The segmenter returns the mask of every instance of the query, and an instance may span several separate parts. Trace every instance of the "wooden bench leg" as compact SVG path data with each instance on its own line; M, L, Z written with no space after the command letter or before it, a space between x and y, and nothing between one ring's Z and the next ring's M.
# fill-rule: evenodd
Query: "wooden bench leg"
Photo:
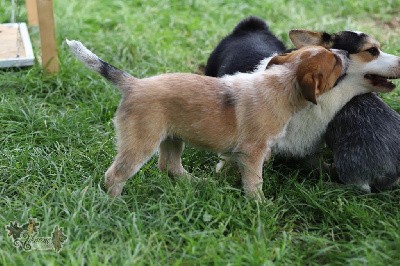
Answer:
M37 6L40 36L42 52L42 64L46 72L53 73L59 72L59 64L58 59L56 42L55 33L55 27L53 11L53 0L36 0Z
M26 7L28 18L28 22L29 26L38 26L38 13L36 0L26 0Z

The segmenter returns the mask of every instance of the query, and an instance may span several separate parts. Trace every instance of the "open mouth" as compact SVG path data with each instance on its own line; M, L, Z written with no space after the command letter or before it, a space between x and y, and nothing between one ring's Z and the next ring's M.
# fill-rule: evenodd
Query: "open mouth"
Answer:
M364 75L364 78L368 79L369 81L373 86L382 88L386 90L392 90L397 86L388 80L390 79L396 79L396 77L386 77L378 75L372 74L368 74Z

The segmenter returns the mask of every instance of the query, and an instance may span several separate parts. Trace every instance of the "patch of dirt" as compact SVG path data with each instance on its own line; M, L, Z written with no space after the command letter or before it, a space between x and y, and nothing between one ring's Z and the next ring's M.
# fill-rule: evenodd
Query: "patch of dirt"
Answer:
M389 19L384 19L380 17L375 16L366 20L362 20L363 28L369 29L365 32L368 34L375 37L379 41L382 43L394 43L398 42L398 37L400 34L400 17L394 14L400 13L400 9L399 11L394 12L393 16Z
M400 27L400 18L398 17L393 17L390 21L384 22L382 23L386 26L392 29L399 29Z

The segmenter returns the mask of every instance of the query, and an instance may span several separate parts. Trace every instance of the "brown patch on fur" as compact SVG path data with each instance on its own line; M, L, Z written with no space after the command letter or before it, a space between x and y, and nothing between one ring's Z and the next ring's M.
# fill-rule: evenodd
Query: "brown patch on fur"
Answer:
M370 52L365 51L355 54L352 55L352 59L354 59L362 62L365 63L371 62L372 60L376 59L377 56L374 56L369 53Z
M316 97L319 95L324 93L328 90L333 87L337 79L340 75L342 71L342 66L334 54L326 50L326 52L317 54L306 60L303 60L300 64L296 75L300 85L303 96L309 101L317 105Z
M289 61L290 61L291 57L291 53L285 53L287 54L283 54L277 55L270 60L267 65L266 68L267 69L273 66L274 65L280 65L285 63Z
M159 168L173 175L187 175L180 158L184 148L184 141L209 150L222 153L229 152L241 155L237 158L242 170L242 180L246 194L259 200L264 197L259 189L262 184L262 167L264 160L269 160L272 144L282 131L292 115L306 105L306 99L314 102L316 96L329 90L341 73L341 64L337 64L336 59L333 53L321 47L307 47L273 59L276 64L287 65L288 70L281 73L276 71L256 72L252 74L239 74L219 79L211 77L192 74L166 74L143 79L134 79L129 90L125 93L115 117L115 124L117 135L118 153L115 160L106 173L105 184L108 191L112 196L120 195L124 183L159 149ZM297 89L300 83L301 91ZM130 86L124 82L124 86Z
M310 51L305 50L300 56L301 61L297 71L296 76L301 88L301 91L305 99L317 105L316 98L317 96L323 93L329 88L333 87L337 76L339 76L342 70L342 66L334 54L325 49L313 56ZM274 65L280 65L291 61L297 55L293 53L278 55L271 59L267 66L267 69ZM334 71L333 75L326 70ZM335 62L333 66L331 62Z

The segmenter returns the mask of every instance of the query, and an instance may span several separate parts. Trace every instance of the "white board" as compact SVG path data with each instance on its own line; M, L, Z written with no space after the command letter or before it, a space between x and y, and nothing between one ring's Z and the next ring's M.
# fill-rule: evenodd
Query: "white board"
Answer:
M34 64L34 56L32 46L30 39L29 34L26 23L7 23L5 24L0 24L0 68L15 67L30 66Z

